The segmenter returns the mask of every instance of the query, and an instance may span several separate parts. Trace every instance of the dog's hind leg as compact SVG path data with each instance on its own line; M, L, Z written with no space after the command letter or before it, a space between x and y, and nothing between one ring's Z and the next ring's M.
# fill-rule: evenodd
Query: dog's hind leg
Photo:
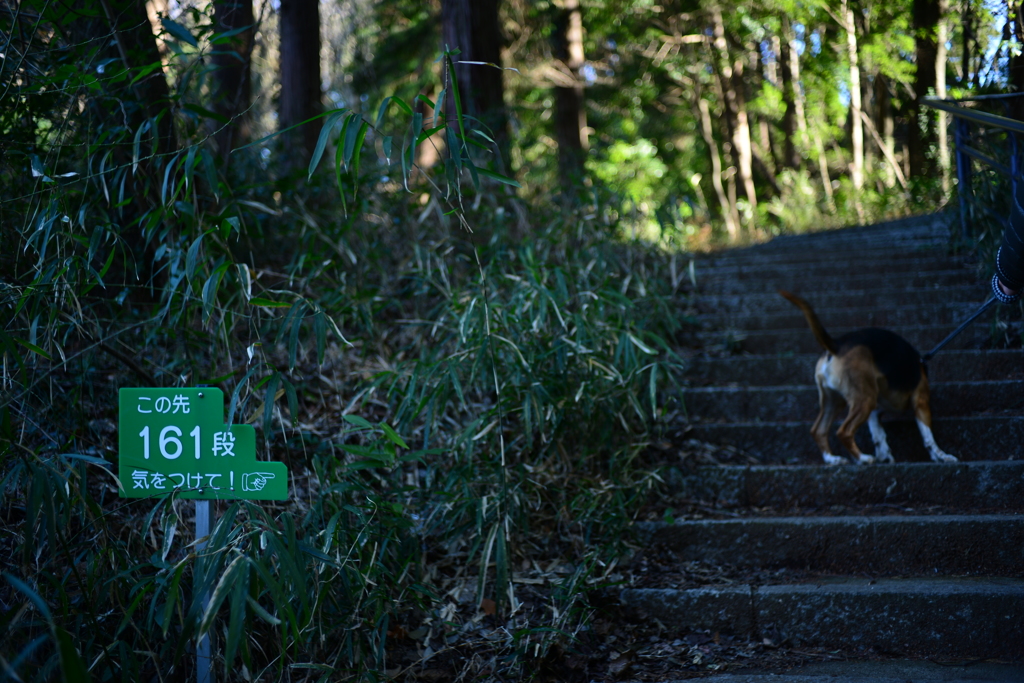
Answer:
M933 462L958 462L957 458L941 450L937 445L931 430L930 392L927 377L922 377L921 381L915 390L912 398L916 422L925 446Z
M846 460L841 456L832 454L828 440L828 433L835 418L838 408L842 406L844 402L840 395L824 387L819 377L818 385L820 410L811 430L812 435L822 454L824 462L829 465L836 465L841 464Z
M875 458L877 462L893 463L894 459L887 443L886 434L879 421L878 416L878 410L872 411L868 420L869 427L875 447Z
M875 462L875 457L861 452L854 439L857 429L867 421L875 409L875 401L866 397L855 403L851 403L849 413L837 431L837 435L841 444L852 454L859 464L870 464Z

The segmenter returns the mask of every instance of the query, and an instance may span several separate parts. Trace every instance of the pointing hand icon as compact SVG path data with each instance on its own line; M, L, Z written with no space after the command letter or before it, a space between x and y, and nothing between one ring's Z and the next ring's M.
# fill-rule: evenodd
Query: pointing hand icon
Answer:
M269 479L275 478L274 473L260 472L253 472L251 473L246 473L242 475L242 487L243 491L251 491L255 492L262 491L265 487Z

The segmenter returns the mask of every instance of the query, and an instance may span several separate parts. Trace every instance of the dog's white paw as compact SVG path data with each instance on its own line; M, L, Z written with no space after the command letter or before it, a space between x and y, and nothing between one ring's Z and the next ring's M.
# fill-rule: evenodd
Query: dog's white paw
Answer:
M845 461L843 457L824 452L823 455L824 462L828 465L842 465Z
M876 462L876 458L874 456L865 454L861 454L858 459L858 464L873 464Z
M875 458L876 462L881 463L895 463L894 458L890 451L877 451Z
M931 457L934 462L953 463L958 462L958 458L954 456L937 449L931 452Z

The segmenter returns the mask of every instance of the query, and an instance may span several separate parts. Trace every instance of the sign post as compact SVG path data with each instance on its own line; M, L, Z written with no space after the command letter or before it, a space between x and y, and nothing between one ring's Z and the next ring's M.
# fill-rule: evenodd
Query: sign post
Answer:
M210 532L209 501L215 499L286 500L288 492L288 472L284 463L259 461L255 457L255 429L250 425L223 425L224 395L219 388L203 387L178 389L158 388L122 388L119 392L119 464L120 496L130 498L148 498L175 493L179 498L196 499L196 539L207 537ZM197 646L197 679L199 683L212 683L210 668L211 656L209 639L204 635ZM197 552L206 547L207 542L196 543Z

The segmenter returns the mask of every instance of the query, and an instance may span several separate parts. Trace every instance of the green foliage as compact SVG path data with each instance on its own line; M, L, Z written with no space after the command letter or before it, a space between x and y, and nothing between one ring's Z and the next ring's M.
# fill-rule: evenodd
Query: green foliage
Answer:
M515 200L505 191L518 183L497 173L478 130L457 112L444 112L444 96L414 105L398 94L382 101L375 119L342 108L328 113L305 184L261 172L266 139L236 151L229 166L210 140L220 125L209 101L205 59L223 37L212 34L212 19L198 9L162 25L170 52L163 68L110 52L101 16L83 28L48 15L50 42L34 54L32 83L22 83L13 97L32 114L18 117L15 105L0 108L5 142L13 151L1 171L12 190L1 202L4 248L0 250L0 489L4 492L0 631L7 643L0 667L20 681L186 678L194 676L189 651L203 633L214 638L218 675L225 680L288 680L309 672L323 680L383 680L401 632L416 631L423 648L447 648L486 600L496 621L523 609L515 574L525 561L560 562L573 568L549 587L550 614L517 619L507 638L493 641L493 655L510 658L510 670L527 679L531 659L540 657L586 620L587 594L624 543L624 529L656 478L635 466L677 367L671 338L685 322L671 304L675 291L663 260L612 239L618 227L596 197L585 217L535 216L549 225L535 230L529 245L474 237L460 230L478 225L510 226ZM121 501L115 476L116 387L214 384L230 394L229 421L248 421L263 431L260 456L289 462L294 496L285 506L234 504L220 509L218 522L201 552L191 532L191 510L173 495L154 501ZM429 175L416 168L416 148L436 132L447 131L447 157ZM445 601L455 566L469 587L468 618L452 613ZM168 97L156 106L134 86L153 74L166 73ZM132 116L105 117L112 105Z

